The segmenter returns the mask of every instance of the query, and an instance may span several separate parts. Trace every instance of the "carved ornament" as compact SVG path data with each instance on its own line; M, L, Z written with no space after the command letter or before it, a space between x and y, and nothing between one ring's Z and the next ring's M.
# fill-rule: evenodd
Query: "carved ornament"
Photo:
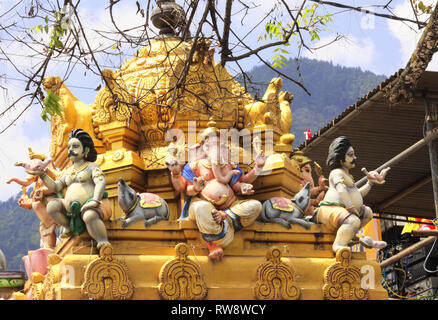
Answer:
M360 270L357 266L351 265L351 258L352 254L350 248L345 248L337 251L336 256L336 262L331 265L325 270L324 275L323 297L327 300L367 300L369 296L368 290L361 288L361 274Z
M84 282L81 288L82 293L89 299L94 300L126 300L131 298L134 292L134 287L128 276L128 269L125 263L113 257L113 248L110 244L100 247L100 257L88 264L85 271Z
M257 280L256 286L254 288L254 294L257 299L264 300L275 300L273 299L281 300L296 300L300 298L301 291L296 282L296 275L293 269L287 264L281 261L281 251L277 248L274 247L269 249L266 255L267 262L263 263L258 267L256 276Z
M167 300L200 300L206 297L207 293L206 283L198 265L190 259L188 257L189 247L184 243L180 243L175 247L176 253L176 258L171 260L164 264L160 271L159 278L160 282L158 288L160 297Z

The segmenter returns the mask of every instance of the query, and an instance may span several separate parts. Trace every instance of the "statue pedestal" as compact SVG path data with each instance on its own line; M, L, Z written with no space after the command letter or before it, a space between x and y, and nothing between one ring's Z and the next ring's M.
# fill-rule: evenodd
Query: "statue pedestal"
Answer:
M301 183L302 177L298 166L295 161L290 160L285 154L274 154L269 156L260 176L255 180L253 184L255 192L254 198L261 201L264 201L272 197L281 197L292 198L302 187Z
M57 299L88 300L93 293L84 292L83 288L91 287L103 280L98 276L92 277L90 272L84 276L84 268L96 267L100 263L108 268L125 268L126 274L133 286L130 298L141 300L176 299L180 300L189 299L241 300L264 299L307 300L332 299L337 297L333 292L341 294L343 299L387 299L387 292L380 284L380 267L376 261L366 260L365 253L352 253L349 258L336 258L331 249L332 243L335 235L327 231L324 226L314 225L308 230L294 224L289 230L279 225L259 222L237 233L232 244L224 250L224 257L221 262L213 263L207 257L208 253L194 222L189 221L161 221L146 229L142 222L137 222L124 229L120 228L120 222L108 222L107 227L114 254L110 259L99 258L97 251L85 237L71 238L69 242L77 241L74 245L64 243L64 248L68 248L60 265L70 266L70 274L76 275L54 284L47 289ZM343 289L349 285L351 295L330 288L339 284L339 278ZM371 286L361 294L361 282L367 282ZM111 285L117 288L120 284L114 279ZM101 300L107 294L102 285Z

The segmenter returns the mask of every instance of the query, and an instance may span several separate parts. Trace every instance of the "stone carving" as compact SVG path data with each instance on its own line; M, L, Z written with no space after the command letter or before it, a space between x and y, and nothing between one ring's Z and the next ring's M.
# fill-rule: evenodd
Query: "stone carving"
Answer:
M343 248L347 248L354 244L359 243L367 248L377 248L382 249L388 244L384 241L380 241L374 240L367 236L363 236L359 238L356 235L360 229L373 219L373 212L371 208L365 205L363 199L369 192L373 185L384 183L386 174L390 168L385 168L379 173L374 171L366 172L367 182L364 186L358 188L355 183L354 177L349 172L355 167L357 158L354 149L346 136L340 136L333 140L329 147L327 161L327 165L330 169L329 180L329 187L314 216L312 220L323 224L331 231L336 231L336 237L333 243L332 248L334 252Z
M160 297L167 300L200 300L205 298L207 294L207 287L198 265L188 258L188 253L189 249L186 243L180 243L175 247L176 253L176 258L164 264L160 271L159 278L160 282L158 288Z
M323 298L327 300L367 300L369 296L368 290L361 288L361 273L359 268L351 264L351 258L352 254L349 248L344 248L337 251L336 256L336 262L329 266L324 272Z
M109 244L102 246L99 253L100 257L88 264L85 271L84 282L81 287L81 293L91 300L126 300L131 298L134 292L134 287L128 276L128 269L125 263L113 257L113 247Z
M122 84L117 82L113 77L113 72L109 69L104 69L102 72L104 80L107 86L102 89L97 96L92 108L93 108L93 113L92 120L94 125L106 124L115 121L125 122L130 120L132 113L130 104L132 99L132 97L127 87Z
M310 202L310 183L307 183L295 196L293 199L289 199L281 197L274 197L269 199L264 202L261 214L261 220L265 222L277 223L289 229L292 224L297 224L302 226L308 230L314 223L305 219L305 213Z
M268 249L266 256L267 261L258 267L256 276L257 280L256 286L254 288L254 294L257 299L264 300L282 299L285 300L296 300L300 298L301 291L296 282L296 275L292 268L281 260L281 251L276 247Z
M135 190L128 186L124 180L121 177L118 182L118 202L121 208L126 215L126 217L120 219L122 223L121 224L123 228L127 227L135 221L143 221L146 228L161 220L168 220L169 216L169 208L165 200L153 193L144 193L138 194Z
M292 144L295 138L290 132L292 121L292 114L290 108L290 103L293 99L293 95L286 91L284 92L280 91L282 84L282 78L273 78L267 88L261 100L245 105L246 121L246 127L263 127L267 125L279 128L281 132L280 143L283 144Z

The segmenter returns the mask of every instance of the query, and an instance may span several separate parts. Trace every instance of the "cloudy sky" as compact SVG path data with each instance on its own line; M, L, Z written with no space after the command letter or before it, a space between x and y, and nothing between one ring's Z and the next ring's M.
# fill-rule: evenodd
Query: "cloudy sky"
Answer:
M312 47L319 47L331 42L338 33L344 36L342 40L318 50L302 51L301 56L320 60L331 61L335 64L348 67L359 67L363 70L368 70L378 74L388 76L405 66L421 35L415 25L368 15L358 12L336 10L333 22L327 27L331 30L321 34L321 40L317 43L312 43ZM12 177L24 178L26 175L21 168L14 167L12 163L28 159L27 148L31 147L34 151L49 154L50 130L49 123L40 119L41 106L34 104L15 125L0 135L0 200L5 200L21 191L17 185L7 185L5 182ZM25 84L0 53L0 93L0 113L16 98L23 94ZM86 72L82 67L77 67L65 83L81 101L91 104L97 93L94 89L101 83L100 78L91 72ZM82 1L80 13L86 29L113 30L107 11L102 9L102 1ZM5 34L0 31L0 47L14 58L14 62L21 70L27 70L42 60L38 57L30 58L25 56L29 49L21 44L7 41ZM126 0L119 3L115 12L116 21L123 29L143 24L141 15L135 14L137 10L134 0ZM232 26L236 31L243 32L251 30L250 23L259 20L275 0L253 0L261 5L241 22L242 12L236 13ZM409 2L405 0L391 1L392 11L395 15L412 19ZM24 104L18 104L16 109L0 117L0 131L8 125L23 109ZM118 68L130 55L130 51L125 51L123 56L110 60L98 61L105 67ZM253 46L258 46L257 39L263 32L264 23L248 34L245 40ZM47 74L62 76L66 65L61 60L50 65ZM93 48L112 45L95 33L91 33L90 40ZM246 71L260 62L250 57L241 63ZM13 6L17 1L0 1L0 14ZM5 16L0 18L3 24L14 18L16 10ZM343 1L350 5L366 5L372 1ZM430 63L429 70L438 71L437 57ZM335 12L333 8L328 7L319 9L320 14ZM267 51L262 54L263 59L271 59L273 51ZM423 1L428 4L434 4L436 1ZM388 1L379 1L382 5ZM230 73L234 66L229 66ZM293 1L288 1L293 5Z

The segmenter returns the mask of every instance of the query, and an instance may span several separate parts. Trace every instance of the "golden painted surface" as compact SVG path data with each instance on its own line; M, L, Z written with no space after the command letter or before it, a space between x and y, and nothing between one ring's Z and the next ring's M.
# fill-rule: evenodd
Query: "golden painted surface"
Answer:
M44 300L44 295L45 293L43 289L43 282L45 278L41 273L37 272L33 272L30 279L31 283L30 289L31 291L31 300Z
M189 42L182 42L176 38L151 39L150 44L142 48L118 70L104 69L102 73L106 86L99 91L93 104L88 105L78 100L61 81L59 77L49 77L44 80L44 86L60 96L64 113L60 116L52 116L51 121L52 134L51 153L57 167L64 168L68 161L65 148L68 134L74 128L81 128L91 134L100 153L121 148L128 150L137 151L144 163L145 170L165 168L165 153L170 140L165 138L167 131L172 128L182 129L188 141L188 121L195 121L198 132L207 127L209 119L215 119L218 128L252 129L257 128L276 128L275 143L291 146L295 136L290 131L292 120L290 105L293 95L285 91L280 91L282 84L281 78L274 78L269 85L261 101L255 101L221 64L213 61L214 48L210 48L210 40L203 40L198 42L192 61L187 65L186 60L193 44ZM186 75L181 72L185 69L189 70Z
M60 103L63 110L62 115L55 115L51 117L51 132L52 140L50 146L50 155L56 168L64 169L69 161L67 157L67 142L69 133L76 128L81 128L89 133L93 139L96 148L99 153L103 153L105 149L103 143L99 138L92 124L91 118L92 116L92 108L75 97L65 85L59 77L50 76L44 79L43 82L44 88L51 91L60 97Z
M88 264L85 271L84 282L81 288L82 293L89 299L94 300L126 300L132 297L134 291L134 287L128 276L129 271L125 263L113 257L113 249L111 245L104 245L100 250L100 258L97 259Z
M59 255L55 254L50 254L48 257L48 264L47 273L44 280L42 288L44 292L44 300L56 300L56 294L59 289L62 276L61 271L61 264L62 259Z
M168 300L199 300L204 299L207 295L207 289L204 278L198 265L190 259L188 258L189 248L186 243L180 243L175 248L177 257L163 265L159 275L160 282L158 286L158 291L161 298Z
M292 267L281 261L281 250L278 248L270 248L266 255L267 262L263 263L257 270L257 282L254 288L254 294L257 299L264 300L276 300L280 299L285 300L295 300L299 299L301 291L296 282L296 275Z
M336 262L329 266L324 272L324 284L323 289L324 295L324 299L329 300L365 300L369 299L369 294L368 290L361 287L361 270L356 266L351 264L351 258L352 254L350 249L340 249L336 254Z

